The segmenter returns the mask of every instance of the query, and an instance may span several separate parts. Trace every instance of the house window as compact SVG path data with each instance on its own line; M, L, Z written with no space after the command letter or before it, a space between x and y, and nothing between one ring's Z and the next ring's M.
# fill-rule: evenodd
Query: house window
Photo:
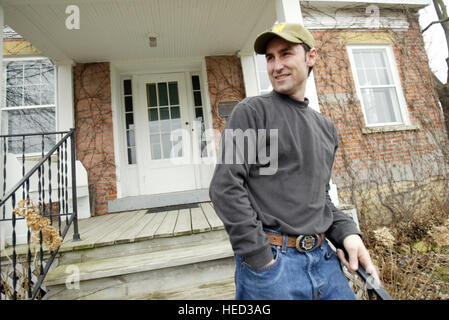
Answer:
M203 113L203 107L201 91L200 79L199 75L192 75L191 79L192 79L193 98L194 102L195 114L195 119L200 127L200 130L195 130L198 134L198 140L200 143L200 153L201 157L208 157L207 148L207 143L205 133L205 125Z
M9 134L46 133L55 131L55 67L48 59L44 58L35 59L7 60L6 58L3 65L4 69L4 87L2 111L2 134ZM42 136L31 136L25 138L25 150L22 150L23 141L22 137L8 138L8 152L16 154L29 154L42 152L42 143L44 143L44 151L48 151L55 143L55 135L47 135L42 138Z
M124 79L123 82L123 90L122 99L124 107L125 121L125 125L127 148L127 152L128 164L136 164L136 155L135 132L134 120L133 109L133 103L132 86L131 79Z
M272 86L268 75L267 68L266 58L265 55L256 54L255 57L257 70L259 89L259 93L262 94L268 93L272 91Z
M348 46L350 60L355 81L357 93L360 99L367 126L378 126L404 124L408 124L408 120L406 104L402 92L391 46L382 45L374 46L355 46Z

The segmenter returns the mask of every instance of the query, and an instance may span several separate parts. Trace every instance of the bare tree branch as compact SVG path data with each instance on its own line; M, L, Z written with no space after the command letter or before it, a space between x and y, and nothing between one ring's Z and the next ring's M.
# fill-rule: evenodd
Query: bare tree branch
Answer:
M435 24L442 23L448 21L449 21L449 18L447 18L442 20L436 21L431 22L428 26L421 31L422 33L426 31L429 27Z

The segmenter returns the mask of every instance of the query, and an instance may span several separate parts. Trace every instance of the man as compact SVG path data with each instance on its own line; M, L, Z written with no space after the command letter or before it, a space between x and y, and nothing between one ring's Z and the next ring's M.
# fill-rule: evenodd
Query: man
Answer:
M274 90L269 94L244 99L234 109L229 118L222 136L220 153L223 158L236 147L238 154L249 154L252 147L250 139L242 146L232 133L236 130L260 132L276 130L277 136L269 136L268 145L277 143L277 153L270 151L269 162L276 162L277 171L263 175L261 170L267 167L258 153L256 160L227 163L220 158L210 185L210 197L217 213L222 220L228 233L236 258L236 299L355 299L354 295L342 271L337 257L327 242L326 237L338 248L338 256L352 273L357 270L359 261L377 281L377 274L355 224L350 217L334 207L328 193L332 167L338 144L337 129L331 121L308 106L308 99L304 97L307 78L317 58L317 52L312 34L300 24L282 23L258 36L254 45L256 53L266 55L268 75ZM349 263L345 258L341 247L348 251ZM232 140L231 148L225 144ZM255 148L261 147L258 141ZM268 147L259 149L272 150Z

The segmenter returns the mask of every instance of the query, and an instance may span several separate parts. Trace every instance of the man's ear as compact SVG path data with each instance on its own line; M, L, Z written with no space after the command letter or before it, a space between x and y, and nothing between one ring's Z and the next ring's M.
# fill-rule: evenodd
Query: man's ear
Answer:
M309 67L313 67L317 59L318 55L317 49L313 48L309 50L307 54L307 66Z

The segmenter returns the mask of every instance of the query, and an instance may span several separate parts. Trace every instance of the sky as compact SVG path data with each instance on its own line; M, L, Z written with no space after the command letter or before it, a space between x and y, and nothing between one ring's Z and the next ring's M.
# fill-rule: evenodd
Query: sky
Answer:
M443 29L440 24L433 24L423 35L426 50L429 60L430 68L443 83L446 83L447 79L447 65L445 60L448 56L448 50ZM432 1L430 5L424 8L419 11L420 16L419 19L421 29L425 28L430 22L438 20ZM449 0L444 0L444 3L449 11Z

